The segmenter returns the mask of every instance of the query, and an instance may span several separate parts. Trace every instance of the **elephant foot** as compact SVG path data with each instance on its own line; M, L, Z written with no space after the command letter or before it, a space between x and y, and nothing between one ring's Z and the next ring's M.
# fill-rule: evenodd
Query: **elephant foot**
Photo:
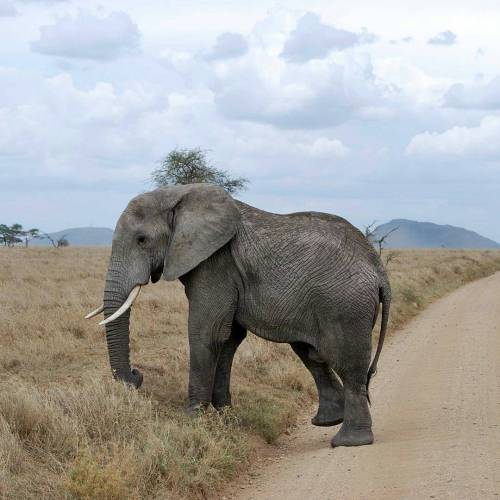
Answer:
M231 402L226 404L218 405L213 404L213 406L217 412L222 413L227 410L231 408L232 408Z
M222 396L214 395L212 399L212 404L214 408L218 411L222 411L226 408L231 407L231 396L226 394Z
M200 403L196 404L191 404L185 411L186 415L193 418L199 416L204 413L207 409L208 407L208 403Z
M332 426L337 425L343 422L343 416L344 412L343 408L333 407L320 407L316 415L311 419L311 423L316 426Z
M371 428L363 428L347 427L344 423L338 433L332 438L331 443L331 447L348 446L359 446L372 444L374 440L373 434Z

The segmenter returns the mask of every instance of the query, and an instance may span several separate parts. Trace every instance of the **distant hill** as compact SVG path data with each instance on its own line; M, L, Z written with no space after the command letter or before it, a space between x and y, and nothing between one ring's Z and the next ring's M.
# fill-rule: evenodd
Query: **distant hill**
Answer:
M110 246L113 238L113 230L108 228L92 227L84 227L80 228L71 228L48 234L55 240L65 235L71 246ZM50 246L51 244L47 238L42 240L32 240L29 246Z
M403 219L395 219L377 227L374 231L375 239L387 233L394 227L400 227L397 231L393 232L387 239L384 246L388 248L455 248L500 249L500 244L477 233L463 228L449 225L442 225L426 222L421 222ZM96 227L83 227L81 228L71 228L49 234L55 240L65 235L71 246L111 246L114 231L108 228ZM52 245L48 239L42 240L32 240L29 246L47 246Z
M387 237L385 248L451 248L500 249L500 244L477 233L463 228L449 225L442 225L426 222L421 222L403 219L395 219L379 226L374 230L374 238L381 237L395 227L400 227Z

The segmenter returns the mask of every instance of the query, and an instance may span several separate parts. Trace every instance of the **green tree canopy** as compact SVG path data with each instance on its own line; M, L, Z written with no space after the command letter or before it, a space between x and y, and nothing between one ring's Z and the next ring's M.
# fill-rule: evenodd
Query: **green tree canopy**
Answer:
M24 242L25 240L25 246L28 247L29 242L33 239L40 239L42 238L40 234L39 233L39 229L35 228L34 228L24 231L23 232Z
M4 224L0 224L0 241L6 246L13 246L17 243L21 242L23 237L25 233L21 224L16 223L10 226Z
M207 157L207 152L199 148L194 149L173 149L161 162L160 167L154 170L151 177L154 184L158 187L181 184L202 183L207 183L219 185L225 188L230 194L236 194L242 190L246 189L246 185L250 182L244 177L232 178L227 171L215 168L210 162Z

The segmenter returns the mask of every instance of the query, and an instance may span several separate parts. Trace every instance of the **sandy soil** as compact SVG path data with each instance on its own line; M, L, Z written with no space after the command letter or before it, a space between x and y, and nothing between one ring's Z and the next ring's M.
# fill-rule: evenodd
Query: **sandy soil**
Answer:
M338 428L316 428L305 421L294 434L284 440L276 457L261 461L226 497L240 500L259 499L392 499L453 498L470 499L499 498L500 492L500 272L492 276L467 285L431 305L405 328L389 339L383 351L378 373L371 387L375 442L372 446L330 449L329 439Z

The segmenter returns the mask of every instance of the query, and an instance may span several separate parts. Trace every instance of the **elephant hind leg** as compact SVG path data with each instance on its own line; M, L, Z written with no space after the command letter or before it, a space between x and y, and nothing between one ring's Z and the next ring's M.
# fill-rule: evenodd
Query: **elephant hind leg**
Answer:
M233 322L230 338L223 344L222 349L218 358L213 390L212 397L212 404L217 410L231 405L230 384L231 371L233 359L237 349L246 336L247 333L245 329L235 322Z
M312 419L311 424L319 426L331 426L339 424L343 421L344 407L344 403L343 386L331 369L327 364L318 360L311 359L310 354L310 346L301 342L293 342L290 345L314 378L318 392L319 400L319 405L317 413Z
M342 360L337 372L342 380L344 389L345 405L344 420L339 431L333 438L331 442L332 447L343 446L358 446L373 443L372 422L368 404L366 383L371 351L371 318L368 323L359 322L342 326L343 340L338 358Z

